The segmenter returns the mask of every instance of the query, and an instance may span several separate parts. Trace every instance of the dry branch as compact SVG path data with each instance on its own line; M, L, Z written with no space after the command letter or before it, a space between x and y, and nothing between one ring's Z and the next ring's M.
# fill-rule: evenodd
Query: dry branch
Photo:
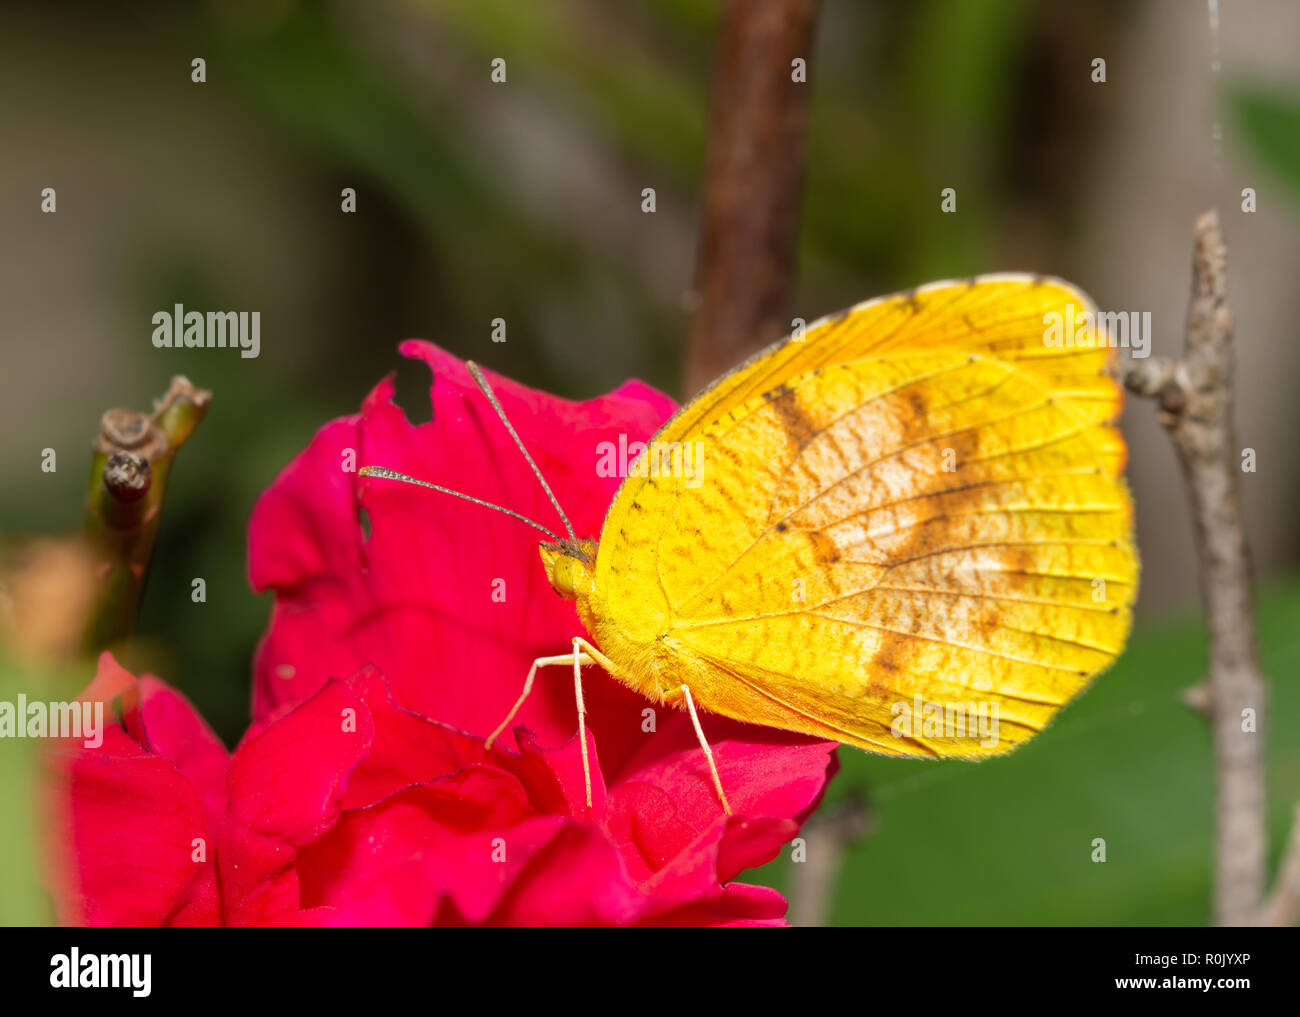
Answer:
M1290 838L1280 864L1275 888L1261 909L1260 924L1275 926L1293 926L1300 921L1300 804L1297 804L1293 815Z
M805 845L806 859L791 866L790 905L788 919L791 925L798 927L821 927L829 924L837 884L844 858L853 844L870 834L873 818L865 801L856 794L834 806L822 808L809 819L800 833Z
M208 409L211 393L197 389L183 376L174 377L167 393L149 414L118 408L104 413L94 443L85 514L85 531L95 557L98 582L97 604L83 641L88 652L96 652L127 636L133 627L157 533L169 472L177 449L187 440Z
M791 329L789 315L803 169L809 83L792 80L792 63L797 57L809 61L817 8L817 0L768 0L760 5L743 0L727 0L723 14L715 68L695 293L696 307L690 328L685 392L689 395Z
M1173 440L1185 480L1195 525L1201 593L1205 604L1209 639L1208 698L1202 694L1212 734L1217 788L1215 834L1214 920L1221 925L1247 925L1261 922L1267 851L1265 749L1266 689L1258 658L1251 568L1241 505L1239 455L1233 424L1233 319L1227 297L1226 250L1216 212L1200 215L1195 226L1192 291L1182 358L1139 362L1123 379L1129 390L1158 400L1159 418Z

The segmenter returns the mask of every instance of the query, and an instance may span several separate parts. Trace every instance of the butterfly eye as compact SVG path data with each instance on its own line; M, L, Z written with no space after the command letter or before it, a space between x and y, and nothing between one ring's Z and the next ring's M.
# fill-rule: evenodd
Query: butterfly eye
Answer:
M552 587L557 594L565 599L574 600L579 596L588 594L592 586L592 576L588 563L563 544L551 544L543 543L540 547L541 555Z
M576 567L578 563L572 558L566 555L562 555L557 560L551 574L551 584L558 594L566 599L576 599L577 593L577 582Z

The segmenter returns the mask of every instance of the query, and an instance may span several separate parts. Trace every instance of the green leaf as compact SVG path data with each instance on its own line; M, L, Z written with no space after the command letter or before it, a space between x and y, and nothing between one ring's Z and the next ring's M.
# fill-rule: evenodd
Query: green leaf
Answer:
M1205 674L1205 633L1199 618L1164 624L1140 617L1127 649L1116 665L1029 744L1008 756L979 763L893 759L840 748L841 771L827 797L833 803L856 791L870 804L872 833L848 848L828 916L829 924L937 925L1200 925L1210 920L1214 786L1212 754L1205 722L1181 702L1181 693ZM1300 583L1266 591L1260 600L1259 635L1270 703L1266 723L1270 841L1274 863L1284 844L1294 803L1300 796L1300 684L1290 680L1300 666ZM745 881L774 881L789 891L789 850L782 860ZM1094 860L1098 838L1105 840L1105 861ZM809 857L818 849L814 832L807 832Z
M1287 185L1295 198L1300 196L1300 99L1287 96L1275 90L1252 86L1237 89L1230 100L1237 127L1256 156Z

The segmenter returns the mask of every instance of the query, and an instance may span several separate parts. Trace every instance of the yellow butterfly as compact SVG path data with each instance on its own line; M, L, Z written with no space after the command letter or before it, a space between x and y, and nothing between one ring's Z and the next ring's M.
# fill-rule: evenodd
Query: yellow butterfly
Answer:
M688 708L724 811L731 811L694 706L746 722L803 732L889 755L978 758L1008 751L1036 733L1118 655L1127 637L1138 572L1129 496L1121 476L1126 450L1114 424L1122 392L1107 372L1114 356L1088 297L1064 281L1024 275L989 275L876 299L823 319L752 357L685 405L654 436L616 493L597 540L579 540L556 503L570 536L541 543L541 556L555 592L572 600L593 642L575 637L571 653L535 661L518 703L488 741L500 735L528 695L538 667L572 663L590 800L580 665L594 662L656 703ZM1060 322L1091 322L1089 345L1061 333ZM475 377L531 463L480 371ZM458 494L379 467L361 470Z

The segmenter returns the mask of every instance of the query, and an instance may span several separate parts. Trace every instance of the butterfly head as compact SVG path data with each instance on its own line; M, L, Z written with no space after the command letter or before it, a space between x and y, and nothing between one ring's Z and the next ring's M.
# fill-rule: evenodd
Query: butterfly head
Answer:
M552 587L559 596L571 600L589 596L594 586L594 566L597 547L596 540L562 540L554 542L541 542L540 553Z

